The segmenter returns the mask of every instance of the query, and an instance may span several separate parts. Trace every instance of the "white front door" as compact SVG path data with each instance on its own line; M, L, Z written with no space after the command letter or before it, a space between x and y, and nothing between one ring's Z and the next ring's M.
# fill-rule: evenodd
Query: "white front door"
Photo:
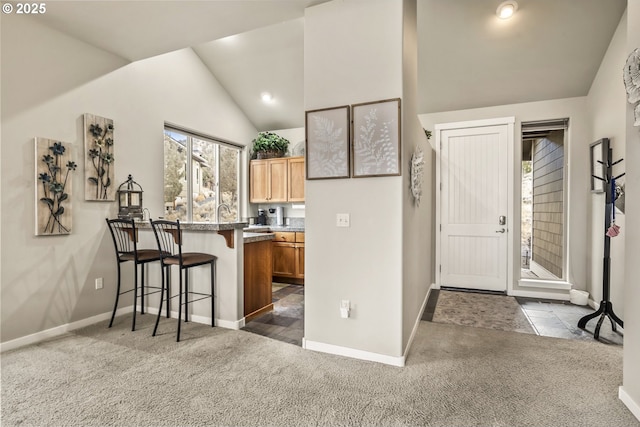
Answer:
M440 216L441 227L440 236L440 285L454 287L496 291L507 291L508 243L509 224L513 221L508 216L508 149L509 131L513 132L513 126L497 125L439 130L440 148L440 179L441 183Z

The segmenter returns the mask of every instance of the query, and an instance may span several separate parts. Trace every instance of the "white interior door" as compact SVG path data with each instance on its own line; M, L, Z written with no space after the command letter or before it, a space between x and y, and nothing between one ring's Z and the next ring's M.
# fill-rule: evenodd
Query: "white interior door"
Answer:
M441 264L440 285L445 286L497 291L507 291L508 243L508 234L511 218L508 218L508 125L498 125L456 129L444 129L440 131L441 212L440 259Z

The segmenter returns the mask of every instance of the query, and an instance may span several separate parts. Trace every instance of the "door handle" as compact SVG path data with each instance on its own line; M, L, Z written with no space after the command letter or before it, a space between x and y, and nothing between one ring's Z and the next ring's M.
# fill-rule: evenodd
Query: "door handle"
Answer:
M504 228L501 229L496 231L496 233L505 233L506 231L506 229Z

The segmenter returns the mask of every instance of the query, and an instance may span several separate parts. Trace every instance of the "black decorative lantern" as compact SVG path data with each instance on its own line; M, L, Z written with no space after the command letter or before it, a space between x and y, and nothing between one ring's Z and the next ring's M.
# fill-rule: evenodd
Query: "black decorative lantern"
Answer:
M127 180L119 186L117 191L119 208L118 217L124 219L137 218L141 220L143 219L142 195L143 191L140 185L133 180L132 175L129 174Z

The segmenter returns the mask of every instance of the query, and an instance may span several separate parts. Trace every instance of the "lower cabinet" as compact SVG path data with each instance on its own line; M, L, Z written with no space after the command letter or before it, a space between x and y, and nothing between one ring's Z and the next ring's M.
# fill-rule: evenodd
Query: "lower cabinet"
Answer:
M304 284L304 232L276 232L272 245L273 249L273 277L275 281L298 284Z
M247 321L273 309L272 296L272 282L273 250L271 241L267 240L250 243L244 245L244 312L245 320Z

